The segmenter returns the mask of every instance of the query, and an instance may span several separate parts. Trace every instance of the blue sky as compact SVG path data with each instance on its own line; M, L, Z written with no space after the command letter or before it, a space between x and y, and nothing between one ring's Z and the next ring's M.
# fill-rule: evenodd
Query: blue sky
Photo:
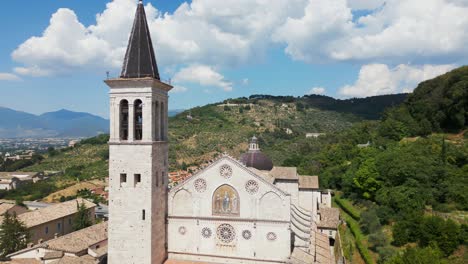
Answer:
M258 94L289 95L300 96L309 93L320 93L338 98L361 97L390 93L409 92L421 81L434 77L466 63L468 51L468 19L464 18L468 10L468 4L458 0L428 0L424 8L420 8L417 0L400 1L396 0L271 0L268 7L255 0L195 0L191 1L167 0L146 0L145 3L160 71L164 79L172 78L175 88L170 94L170 109L183 109L236 97ZM137 0L45 0L6 1L0 11L3 38L0 42L0 106L38 114L63 108L108 116L108 87L102 82L108 69L113 77L118 75Z

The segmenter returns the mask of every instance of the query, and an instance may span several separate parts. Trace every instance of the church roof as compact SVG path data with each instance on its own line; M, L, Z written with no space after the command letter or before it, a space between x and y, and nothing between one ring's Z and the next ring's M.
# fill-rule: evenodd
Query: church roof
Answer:
M144 78L148 77L160 80L159 74L152 42L146 16L144 7L142 1L139 1L133 26L129 40L128 46L120 78Z
M241 155L240 159L242 163L246 165L247 167L251 167L255 168L259 170L270 170L273 168L273 164L271 159L260 151L261 150L257 150L253 151L249 151Z
M271 170L270 175L270 176L274 177L277 180L291 180L295 181L299 180L299 178L297 172L297 168L295 167L275 167Z
M318 189L319 187L319 185L318 176L304 176L300 175L299 178L299 188L302 189Z

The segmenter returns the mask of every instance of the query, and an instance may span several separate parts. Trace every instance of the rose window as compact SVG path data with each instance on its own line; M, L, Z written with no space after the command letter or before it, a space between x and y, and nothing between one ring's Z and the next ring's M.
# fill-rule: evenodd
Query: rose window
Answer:
M178 230L181 235L185 235L187 231L186 228L187 227L181 226Z
M205 228L202 229L202 236L205 238L210 238L212 234L212 232L210 228L205 227Z
M232 168L228 165L222 165L220 168L220 175L225 178L227 179L231 177L232 175Z
M249 180L249 182L248 180L245 186L246 191L250 194L254 194L258 191L259 187L258 183L257 182L253 180Z
M196 190L197 191L201 193L205 191L207 186L207 183L205 179L200 179L202 178L195 180L194 185L194 186Z
M270 241L273 241L277 239L277 235L275 233L271 232L270 231L267 235L267 239Z
M221 224L217 229L217 235L218 239L225 243L229 243L233 241L235 238L235 231L233 227L231 225L227 224Z
M248 230L244 230L242 233L243 238L247 240L249 240L252 236L251 232Z

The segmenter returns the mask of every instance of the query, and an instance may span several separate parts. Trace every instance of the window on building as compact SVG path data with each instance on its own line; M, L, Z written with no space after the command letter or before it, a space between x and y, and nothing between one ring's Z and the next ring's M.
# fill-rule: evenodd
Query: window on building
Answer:
M145 220L146 217L145 212L146 214L145 210L142 210L142 220Z
M158 188L159 184L159 172L156 172L155 183L156 181L156 185Z
M143 117L143 104L141 100L137 99L134 103L134 134L135 140L142 140Z
M121 174L120 175L120 186L122 186L122 184L127 182L127 174L123 173Z
M126 100L122 100L120 103L120 129L119 133L120 140L128 140L129 122L129 110L128 101Z
M165 171L163 171L161 175L161 183L164 187L165 181Z
M45 228L45 234L48 234L49 230L47 225Z
M72 218L71 217L67 220L70 220L68 221L70 226L71 224L72 226Z
M135 185L141 182L141 174L134 174L134 181Z
M61 232L61 223L57 223L57 231L60 232Z
M333 235L333 231L329 231L329 235L332 236Z

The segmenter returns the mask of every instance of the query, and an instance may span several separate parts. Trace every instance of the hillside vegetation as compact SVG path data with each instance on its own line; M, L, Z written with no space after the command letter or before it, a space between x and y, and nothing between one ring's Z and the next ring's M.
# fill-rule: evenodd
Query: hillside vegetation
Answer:
M402 105L386 110L381 122L371 121L360 122L345 130L318 140L321 143L300 144L295 155L291 155L288 164L298 166L302 174L319 174L322 186L335 189L344 196L336 202L349 216L359 207L359 217L348 221L355 234L364 233L361 237L372 252L370 263L466 263L467 257L466 248L468 229L466 218L468 214L468 136L466 118L468 107L468 67L463 67L421 84ZM359 221L360 230L356 230L353 221ZM342 204L354 204L353 209ZM369 145L358 145L369 141ZM364 259L370 260L367 254Z

